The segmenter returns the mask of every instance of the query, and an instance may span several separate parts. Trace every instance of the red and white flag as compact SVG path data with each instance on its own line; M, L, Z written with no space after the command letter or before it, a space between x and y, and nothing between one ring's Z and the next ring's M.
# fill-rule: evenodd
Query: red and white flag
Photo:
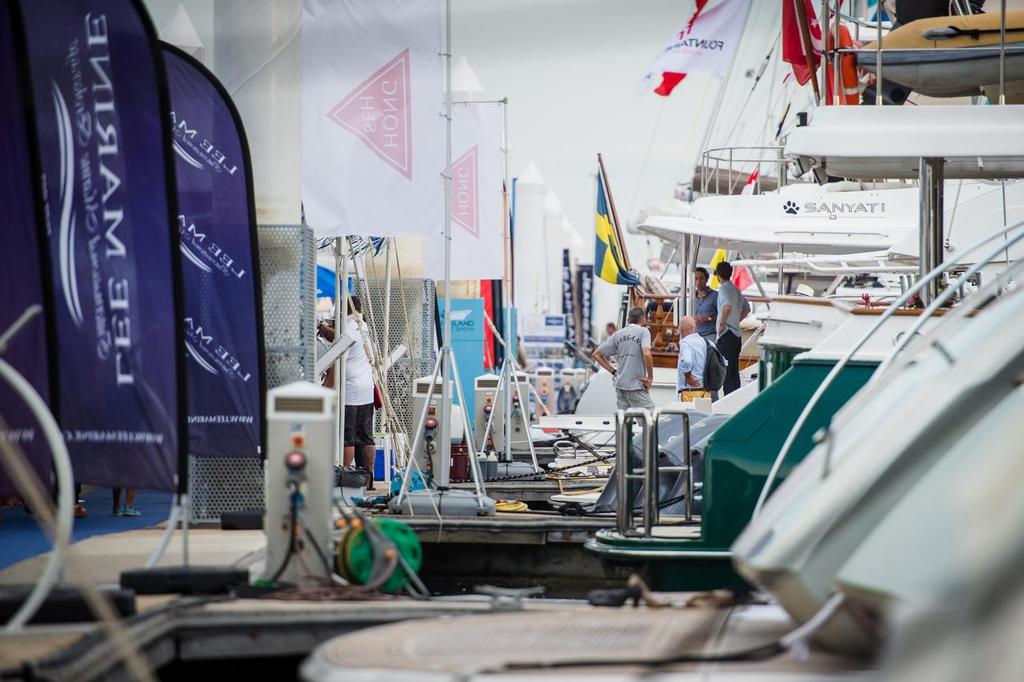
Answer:
M443 0L304 0L302 26L302 198L306 219L319 237L346 235L398 236L433 232L443 221L445 142L443 111L442 31L444 12Z
M754 281L749 270L746 266L735 266L731 280L733 283L741 292L746 290L749 287L754 284Z
M673 35L659 53L644 79L645 87L652 88L656 94L667 96L689 73L700 73L723 79L730 65L741 36L750 4L749 0L722 0L716 4L708 0L697 0L695 11L684 27Z
M820 62L820 55L822 51L822 35L821 28L815 13L812 0L782 0L782 60L790 64L794 75L800 85L805 85L810 78L810 71L804 49L795 2L802 2L808 20L812 51L811 62L816 70Z
M504 133L502 104L493 102L456 104L452 108L452 138L453 158L451 174L451 270L453 279L501 279L504 273L504 222L503 217ZM424 239L424 278L444 279L444 229L442 220Z
M756 167L750 175L741 191L741 195L753 195L756 191L759 178L759 167Z

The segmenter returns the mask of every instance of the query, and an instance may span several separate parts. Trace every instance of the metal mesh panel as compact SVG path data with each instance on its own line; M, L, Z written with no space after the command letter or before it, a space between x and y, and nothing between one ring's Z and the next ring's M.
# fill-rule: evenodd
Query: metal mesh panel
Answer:
M264 479L262 458L242 457L205 457L189 456L189 483L191 504L190 517L192 522L217 522L224 512L264 509Z
M315 241L310 227L297 226L259 226L258 233L263 305L266 370L266 384L268 389L299 380L314 380L315 289L316 283ZM191 522L217 521L224 512L263 508L264 485L262 459L246 457L189 457L189 490L192 503Z
M403 432L411 434L413 422L411 395L413 380L431 373L435 357L435 331L434 324L435 286L433 280L411 279L400 281L394 276L391 285L391 302L389 311L388 338L384 348L385 356L403 345L409 350L392 365L388 373L388 392ZM383 339L385 324L385 301L387 288L385 279L370 277L359 285L359 294L364 302L363 309L377 339ZM383 432L383 411L377 411L375 430Z
M311 229L304 226L259 226L259 241L264 317L264 326L268 389L299 380L314 380L315 349L314 345L315 327L316 254L315 243Z

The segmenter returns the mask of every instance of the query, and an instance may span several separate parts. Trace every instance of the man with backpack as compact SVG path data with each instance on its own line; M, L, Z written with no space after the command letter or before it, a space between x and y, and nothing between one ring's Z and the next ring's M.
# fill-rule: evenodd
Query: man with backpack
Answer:
M722 387L725 375L725 362L719 350L707 339L696 332L697 324L692 316L683 316L679 323L680 338L678 360L677 390L681 401L687 402L700 398L709 398Z

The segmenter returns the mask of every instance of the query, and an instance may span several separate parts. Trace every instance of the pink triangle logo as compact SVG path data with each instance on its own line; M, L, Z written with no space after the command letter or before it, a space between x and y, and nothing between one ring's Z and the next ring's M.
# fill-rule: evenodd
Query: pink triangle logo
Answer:
M408 47L369 77L329 111L326 115L340 126L352 132L385 162L411 180L412 172L410 61Z
M469 151L453 163L452 167L451 212L452 220L478 239L479 237L478 148L475 144Z

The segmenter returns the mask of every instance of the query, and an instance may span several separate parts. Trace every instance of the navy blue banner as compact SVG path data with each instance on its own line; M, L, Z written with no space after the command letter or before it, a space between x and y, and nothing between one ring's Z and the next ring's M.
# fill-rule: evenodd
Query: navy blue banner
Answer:
M578 332L580 349L586 348L593 332L592 323L593 309L592 294L594 278L593 265L578 265L576 272L576 290L579 302L578 306L579 318Z
M228 94L210 72L192 57L165 43L163 49L169 83L178 198L178 223L185 296L185 328L187 356L189 453L200 456L260 456L263 439L263 402L264 386L262 305L259 278L255 212L249 152L241 120Z
M563 312L566 317L566 340L575 345L578 341L578 313L573 288L573 278L571 264L570 253L568 249L564 249L561 277L562 301Z
M0 203L5 215L0 224L0 293L0 335L4 334L26 311L34 306L45 307L44 254L39 240L42 217L41 200L34 179L37 175L30 133L27 86L19 70L20 60L16 45L18 38L8 4L0 7L0 93L0 147L5 155L0 168ZM0 412L7 429L0 427L0 439L19 447L47 490L49 486L49 452L37 423L20 395L5 381L0 378ZM45 401L49 401L48 340L44 314L35 315L10 342L0 357L21 374L39 393ZM15 487L0 466L0 497L17 494Z
M55 302L54 309L60 366L58 379L60 420L78 483L175 490L175 477L183 463L184 385L181 301L173 170L170 157L170 128L162 59L150 21L139 3L128 0L21 0L20 4L33 96Z

